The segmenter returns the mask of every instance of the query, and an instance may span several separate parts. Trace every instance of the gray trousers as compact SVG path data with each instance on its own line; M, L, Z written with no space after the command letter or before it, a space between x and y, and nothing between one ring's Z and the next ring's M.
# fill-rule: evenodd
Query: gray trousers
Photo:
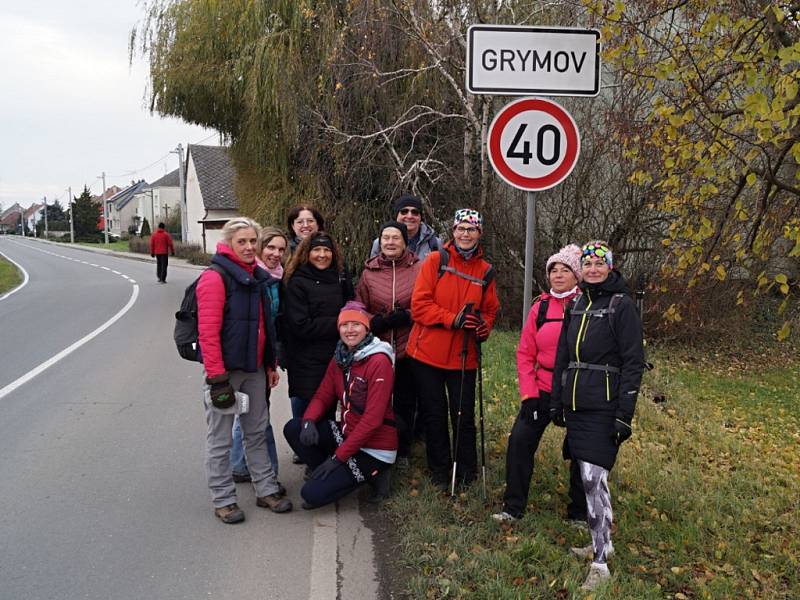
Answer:
M241 371L233 371L229 373L231 386L237 391L243 392L249 396L249 412L240 416L240 422L243 433L245 453L256 496L261 497L276 493L280 489L267 452L265 431L269 422L269 412L266 400L266 373L261 367L256 373L248 373ZM230 460L230 451L232 444L232 427L235 415L220 413L208 406L205 410L207 425L207 435L205 469L214 507L222 507L237 502L236 489L233 481Z
M611 497L607 481L609 471L600 466L578 460L587 503L587 520L591 534L595 563L606 564L608 552L611 548L611 530L613 518L611 503Z

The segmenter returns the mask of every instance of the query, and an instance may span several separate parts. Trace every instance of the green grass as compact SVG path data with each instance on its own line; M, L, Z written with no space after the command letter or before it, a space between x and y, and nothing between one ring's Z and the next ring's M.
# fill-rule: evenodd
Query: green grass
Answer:
M107 244L103 243L82 243L78 242L77 245L83 246L91 248L101 248L115 251L130 252L128 241L118 240Z
M797 409L800 396L800 362L788 360L756 369L731 369L723 363L701 363L674 351L654 351L655 371L647 374L639 400L633 438L625 443L610 478L615 527L613 536L616 554L611 560L612 582L595 592L593 598L800 598L800 528L797 521L800 514L800 421ZM527 515L512 527L493 523L489 515L500 508L504 484L505 443L519 405L514 358L518 333L495 333L486 347L484 377L489 507L483 506L477 484L453 501L439 494L427 483L422 448L416 447L411 473L394 484L396 492L387 505L399 542L399 562L411 574L406 584L409 598L471 598L500 599L585 597L579 589L589 565L569 555L568 547L590 543L590 535L572 528L562 520L567 502L568 471L561 457L562 430L548 426L537 455ZM667 396L663 405L651 402L655 392Z
M11 263L0 256L0 295L14 288L20 284L22 280L22 276L18 269Z

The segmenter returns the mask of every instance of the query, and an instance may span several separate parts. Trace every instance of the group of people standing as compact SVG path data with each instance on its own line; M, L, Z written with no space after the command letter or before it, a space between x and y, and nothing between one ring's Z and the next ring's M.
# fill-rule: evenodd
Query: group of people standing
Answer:
M481 345L489 336L500 306L492 266L484 259L480 241L484 227L482 215L468 207L454 212L450 241L442 242L424 222L421 200L406 193L392 203L392 218L381 226L355 288L339 245L325 229L324 217L312 206L300 205L289 211L286 233L240 216L225 224L211 266L197 281L198 343L204 367L207 423L206 471L216 516L227 524L245 520L237 501L235 482L252 481L257 505L282 514L293 507L277 477L278 461L269 413L270 391L279 381L279 366L287 370L292 417L282 430L299 463L306 465L306 481L300 491L306 510L332 503L365 483L372 483L378 497L386 494L390 466L407 467L416 424L423 431L431 481L442 489L471 483L477 476L475 395ZM579 248L571 245L549 259L547 269L551 290L535 303L522 334L517 358L522 406L509 439L504 507L494 518L512 522L524 514L533 468L533 455L547 423L566 426L565 455L571 458L571 516L588 519L593 539L593 572L601 572L612 549L610 538L611 508L606 479L620 443L629 436L642 365L641 325L607 246L599 242ZM241 395L246 393L248 408L243 411Z

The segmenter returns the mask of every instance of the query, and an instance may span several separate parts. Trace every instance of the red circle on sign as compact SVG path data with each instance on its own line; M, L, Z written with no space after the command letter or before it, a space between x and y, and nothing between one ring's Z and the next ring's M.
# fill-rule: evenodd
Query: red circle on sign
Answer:
M527 191L541 191L555 186L568 176L576 164L580 148L580 140L576 124L569 113L557 103L540 98L524 98L508 104L496 115L489 129L488 151L491 164L500 177L513 186ZM553 171L541 177L527 177L516 172L506 161L500 145L503 130L514 117L525 111L543 112L554 118L564 131L566 138L564 157Z

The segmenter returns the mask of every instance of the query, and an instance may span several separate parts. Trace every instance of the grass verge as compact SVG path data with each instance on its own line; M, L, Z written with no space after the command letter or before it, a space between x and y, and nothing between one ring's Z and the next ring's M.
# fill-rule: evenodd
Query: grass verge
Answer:
M109 250L125 252L130 252L129 248L128 241L117 240L117 241L107 243L109 244L101 243L96 243L76 242L76 245L92 248L100 248Z
M800 393L800 361L784 356L782 362L756 368L712 362L702 363L679 351L655 350L651 357L657 368L646 375L637 410L633 438L624 445L609 481L613 502L615 555L609 562L614 578L593 594L593 598L800 598L800 529L797 518L800 513L800 420L796 406ZM561 456L562 430L549 426L537 453L527 515L513 526L498 525L489 515L500 508L504 484L505 443L518 407L515 363L516 333L494 333L485 350L484 371L489 506L482 505L478 484L451 500L437 493L425 476L423 449L416 447L412 470L394 481L395 494L386 504L395 532L396 571L406 573L405 591L409 598L475 598L496 599L585 597L579 589L589 564L569 555L569 547L591 543L589 535L564 523L569 473ZM666 402L654 404L653 395L664 395Z
M14 265L4 258L0 257L0 295L16 287L22 282L22 276L18 269Z

